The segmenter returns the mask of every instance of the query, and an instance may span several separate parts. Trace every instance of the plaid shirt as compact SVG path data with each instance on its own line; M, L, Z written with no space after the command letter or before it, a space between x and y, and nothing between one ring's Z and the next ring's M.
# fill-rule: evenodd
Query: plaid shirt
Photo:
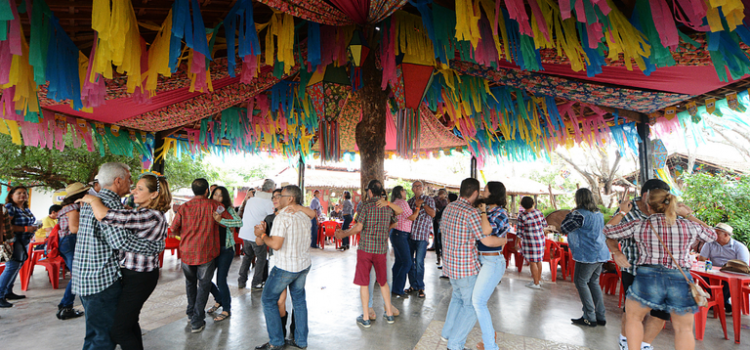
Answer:
M386 254L388 250L388 241L389 227L395 218L395 214L391 208L387 206L383 207L378 207L377 202L381 197L373 197L373 198L361 204L357 213L356 221L364 225L361 234L361 239L358 249L371 254Z
M699 237L707 242L714 242L717 238L715 230L679 217L673 226L667 225L665 214L654 214L643 220L637 220L614 226L606 226L603 233L609 238L616 239L633 238L640 254L635 265L661 265L673 269L677 268L662 246L652 229L652 224L681 267L690 268L688 257L692 243Z
M216 258L220 254L219 233L218 223L214 220L213 215L220 203L204 197L195 197L179 207L172 224L171 228L173 235L180 235L180 248L182 263L193 266L205 264ZM225 210L221 217L228 219L233 219Z
M479 211L475 208L464 198L460 198L454 202L449 204L444 211L441 223L441 229L443 240L443 271L446 276L452 279L458 279L472 276L478 274L481 266L478 259L478 255L476 247L476 241L485 237L482 230Z
M139 239L129 231L121 227L107 225L96 220L90 205L81 205L80 222L73 265L73 292L78 295L83 296L93 295L102 291L117 281L121 276L117 250L121 250L148 255L158 254L161 250L159 245L148 241ZM103 189L98 193L104 205L111 209L123 209L119 196L108 189Z
M565 234L568 234L582 227L584 223L584 216L576 210L572 210L569 214L568 213L561 224L560 231Z
M20 209L12 203L6 203L5 206L7 211L7 215L12 217L11 224L17 226L32 226L35 224L36 220L35 216L32 213L29 208Z
M290 213L286 209L282 209L276 216L274 220L274 224L271 229L270 236L284 237L282 245L278 250L274 250L272 257L274 266L282 270L293 273L301 272L311 266L310 248L311 238L310 232L312 223L308 216L302 212Z
M75 203L64 206L58 213L58 222L59 226L58 235L59 239L60 239L71 234L69 227L69 222L70 218L68 214L75 211L80 211L80 204Z
M413 221L407 219L414 213L410 207L407 202L402 199L398 199L393 203L400 207L403 211L402 213L396 216L398 222L395 228L397 230L408 233L411 232Z
M625 238L619 240L622 252L626 257L631 266L628 268L622 268L621 270L636 276L636 266L639 256L638 248L633 238ZM623 218L620 223L628 223L634 221L644 220L648 218L648 216L640 210L637 203L641 201L641 197L637 197L632 202L632 208Z
M416 207L415 203L416 197L409 199L408 203L413 212L419 210L419 214L416 219L412 224L410 239L417 241L429 241L429 235L433 233L433 218L428 215L426 211ZM424 200L424 205L433 209L435 209L435 203L433 198L423 194L420 198Z
M136 210L122 209L110 209L101 222L107 225L125 228L132 231L137 237L154 243L158 248L159 252L163 251L167 234L167 223L163 213L153 209L140 209ZM149 255L120 250L119 256L121 267L138 272L148 272L153 271L159 267L159 253Z
M542 212L536 209L529 210L525 210L519 214L518 218L517 231L518 235L524 238L529 239L539 238L539 237L544 235L543 230L547 225L547 223Z

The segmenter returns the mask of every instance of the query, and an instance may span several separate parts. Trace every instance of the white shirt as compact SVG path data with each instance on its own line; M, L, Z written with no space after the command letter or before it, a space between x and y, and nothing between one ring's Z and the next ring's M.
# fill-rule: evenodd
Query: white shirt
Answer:
M308 216L301 212L290 214L286 210L282 210L274 220L270 236L276 236L284 238L281 248L274 251L272 258L275 267L288 272L297 273L302 271L311 266L311 260L309 251L311 242L311 221Z
M243 225L238 236L242 239L254 242L256 238L254 232L254 227L262 222L267 215L273 214L274 210L272 199L272 193L258 191L254 197L249 199L246 203L243 215Z

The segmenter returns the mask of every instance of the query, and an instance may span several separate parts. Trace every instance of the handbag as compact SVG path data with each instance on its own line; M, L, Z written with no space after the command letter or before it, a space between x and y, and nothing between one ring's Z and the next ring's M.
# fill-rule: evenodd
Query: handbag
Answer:
M683 276L688 284L690 289L691 294L696 303L700 307L706 307L708 303L707 300L709 296L707 292L695 282L691 282L679 264L665 244L653 225L649 222L653 233L655 234L662 246L668 254Z

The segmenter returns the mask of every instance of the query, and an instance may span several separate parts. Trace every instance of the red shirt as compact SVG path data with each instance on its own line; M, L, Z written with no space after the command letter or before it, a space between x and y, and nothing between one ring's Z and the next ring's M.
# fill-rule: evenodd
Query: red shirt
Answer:
M178 208L171 227L172 233L180 236L180 250L182 262L188 265L201 265L209 262L219 256L220 252L219 231L218 223L214 220L213 215L217 208L220 204L214 200L203 197L195 197ZM228 216L227 211L223 212L222 216Z

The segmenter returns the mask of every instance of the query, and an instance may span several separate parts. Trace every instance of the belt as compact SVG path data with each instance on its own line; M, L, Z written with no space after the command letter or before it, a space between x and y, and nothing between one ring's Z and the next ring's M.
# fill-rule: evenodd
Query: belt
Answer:
M502 254L498 251L494 252L486 252L478 251L479 255L486 256L498 256Z

